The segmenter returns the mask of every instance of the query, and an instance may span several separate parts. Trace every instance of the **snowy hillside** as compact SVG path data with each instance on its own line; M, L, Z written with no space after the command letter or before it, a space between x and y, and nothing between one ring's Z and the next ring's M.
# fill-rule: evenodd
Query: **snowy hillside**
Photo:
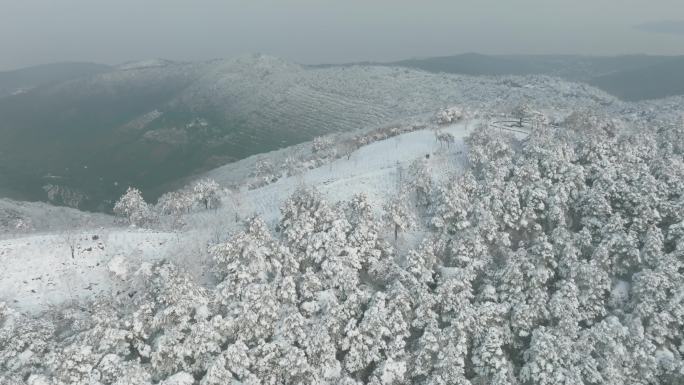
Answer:
M147 231L114 227L114 220L100 214L82 214L71 222L59 223L51 233L48 228L41 228L45 235L31 235L33 229L12 231L17 237L0 241L0 262L6 267L1 274L0 299L11 300L20 310L39 311L67 300L85 298L110 291L112 283L109 263L112 258L125 258L133 266L138 266L140 262L171 259L181 264L191 264L195 261L183 261L182 251L193 253L204 249L214 238L218 227L224 232L237 231L241 225L233 220L236 216L243 219L258 215L275 227L283 203L301 186L316 186L323 195L332 202L344 201L359 193L366 193L379 213L383 203L399 191L402 175L406 180L409 165L416 160L428 157L426 164L431 168L436 179L460 170L464 159L463 139L478 122L462 122L440 129L454 135L457 141L448 148L438 143L433 130L425 129L369 144L354 152L349 159L343 157L323 166L296 176L280 178L277 182L252 190L246 190L244 186L238 196L233 193L223 196L224 205L210 212L201 212L184 216L187 231L169 232ZM227 169L244 168L251 163L247 160L217 169L205 175L224 185L234 184L237 180L223 179ZM51 218L68 218L69 213L79 211L42 205L43 210L61 212ZM41 223L40 219L25 215L17 217L29 223ZM89 224L87 231L73 227L77 224ZM70 245L75 247L75 257L71 256Z
M90 228L106 226L112 226L115 221L110 215L88 213L65 207L59 207L44 203L16 201L5 199L0 199L0 239L9 237L38 232L52 232L59 231L65 228Z
M444 127L442 131L452 133L458 140L450 148L440 148L433 131L428 129L420 130L370 144L354 152L349 159L343 157L321 167L296 176L282 178L273 184L245 193L245 206L254 207L254 212L270 221L274 221L283 202L300 186L314 186L332 202L346 200L355 194L363 192L379 204L396 192L401 182L399 174L403 170L406 174L409 165L414 161L429 156L427 163L433 169L436 177L458 170L463 161L464 147L462 139L469 131L464 123ZM223 185L223 171L235 165L228 165L205 174ZM469 122L471 127L478 122Z
M0 384L101 385L343 384L347 385L522 384L681 384L684 376L684 129L671 108L643 113L534 108L523 102L502 115L499 110L474 112L459 106L350 132L320 137L297 146L258 155L212 170L180 189L163 194L155 205L145 202L139 190L130 187L113 207L118 219L66 210L58 214L92 226L34 227L17 226L0 241ZM35 205L20 211L21 203L8 202L5 211L14 222L50 217Z

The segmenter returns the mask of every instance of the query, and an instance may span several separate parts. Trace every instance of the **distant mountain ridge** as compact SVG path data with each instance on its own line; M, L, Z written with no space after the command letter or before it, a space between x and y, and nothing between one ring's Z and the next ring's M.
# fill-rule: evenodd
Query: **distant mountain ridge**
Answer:
M643 67L625 70L596 77L590 80L590 84L600 88L624 100L635 101L646 99L657 99L669 96L684 95L684 56L679 57L674 57Z
M67 62L65 63L57 63L35 66L16 70L4 71L0 71L0 97L22 93L34 88L58 83L77 78L93 75L110 71L112 67L107 65L92 63Z
M570 81L581 81L595 86L624 100L635 101L661 98L676 95L684 95L684 56L623 55L610 57L571 55L488 55L473 53L467 53L458 55L410 59L392 62L370 63L362 63L368 65L389 65L406 67L436 73L449 73L484 76L521 75L541 74L560 77Z

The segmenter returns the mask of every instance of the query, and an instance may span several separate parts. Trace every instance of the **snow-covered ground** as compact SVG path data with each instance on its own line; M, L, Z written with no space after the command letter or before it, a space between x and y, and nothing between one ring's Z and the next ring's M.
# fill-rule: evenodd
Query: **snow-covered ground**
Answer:
M258 214L268 222L275 221L278 217L279 209L285 200L301 186L312 186L319 190L331 203L351 198L356 193L366 193L376 203L385 201L387 197L397 193L401 178L405 178L408 167L414 160L427 157L435 176L439 176L459 168L463 160L464 147L463 140L475 123L471 122L467 124L463 122L440 129L455 136L457 142L450 147L440 146L432 130L426 129L408 133L367 145L354 152L349 159L343 157L321 167L307 172L301 175L283 178L274 183L261 188L243 193L242 210L244 214ZM222 210L234 210L229 205Z
M242 225L235 218L244 219L254 215L262 216L270 225L275 225L283 202L301 186L314 186L332 203L347 199L358 193L366 193L378 209L388 196L396 194L411 162L425 157L437 179L448 171L459 169L464 161L464 146L463 139L478 122L463 122L439 128L454 135L456 142L449 147L440 146L432 129L419 130L369 144L352 153L349 159L343 157L321 167L296 176L282 178L276 182L254 190L243 189L238 195L223 196L223 205L218 210L200 211L187 215L184 219L186 226L179 232L150 231L116 226L112 218L96 214L82 214L79 220L101 224L108 224L86 230L68 230L68 226L58 232L47 228L41 233L9 235L0 244L0 301L6 301L19 310L32 312L42 310L65 301L87 298L116 290L117 284L143 262L165 258L173 260L200 279L207 271L201 266L207 261L197 260L197 256L206 255L206 246L236 230ZM221 183L222 170L218 169L209 174ZM226 171L241 166L239 163L223 167L224 175L234 175ZM187 259L188 254L194 256L192 260Z
M120 256L125 257L131 268L143 261L150 261L172 254L172 250L177 246L177 239L173 234L125 229L95 229L85 232L65 232L53 234L43 234L26 236L0 241L0 263L3 267L0 271L0 301L5 301L19 310L39 310L65 301L83 299L112 289L119 279L114 273L124 274L129 273L110 262ZM73 246L75 256L70 255Z
M5 199L0 199L0 239L14 237L29 234L58 231L65 228L77 229L83 228L112 227L115 223L114 218L106 214L84 212L72 208L56 206L41 202L28 202Z

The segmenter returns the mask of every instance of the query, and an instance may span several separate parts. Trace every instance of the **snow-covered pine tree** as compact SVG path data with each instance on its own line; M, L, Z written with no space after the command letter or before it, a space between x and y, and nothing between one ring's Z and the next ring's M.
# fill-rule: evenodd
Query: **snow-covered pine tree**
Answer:
M409 205L408 198L405 193L400 193L400 194L391 199L384 207L384 218L386 222L392 229L395 242L398 238L399 233L410 229L416 225L415 217Z

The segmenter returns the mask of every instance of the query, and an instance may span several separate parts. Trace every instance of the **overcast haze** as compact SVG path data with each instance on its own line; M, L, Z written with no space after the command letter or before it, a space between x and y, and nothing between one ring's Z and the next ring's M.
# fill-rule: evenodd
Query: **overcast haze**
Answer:
M500 1L486 0L451 1L357 0L336 1L292 0L247 1L227 0L121 0L111 1L89 0L0 0L0 70L61 61L88 61L112 64L133 60L157 57L179 60L196 60L233 56L241 53L258 52L280 56L300 63L325 63L367 60L391 60L421 56L449 55L463 52L541 54L587 54L608 55L629 53L684 54L684 35L657 29L658 23L682 23L672 17L681 14L681 0L626 1L588 0L563 1L535 0Z

